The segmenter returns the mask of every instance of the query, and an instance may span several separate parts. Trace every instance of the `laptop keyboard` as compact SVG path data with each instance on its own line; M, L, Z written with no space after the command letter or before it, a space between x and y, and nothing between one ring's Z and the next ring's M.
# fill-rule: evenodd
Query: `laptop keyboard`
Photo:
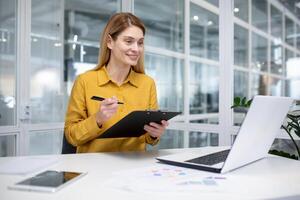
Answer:
M211 154L205 155L207 156L202 156L197 158L185 161L186 162L196 163L196 164L213 165L225 161L229 153L230 149L228 150L226 150Z

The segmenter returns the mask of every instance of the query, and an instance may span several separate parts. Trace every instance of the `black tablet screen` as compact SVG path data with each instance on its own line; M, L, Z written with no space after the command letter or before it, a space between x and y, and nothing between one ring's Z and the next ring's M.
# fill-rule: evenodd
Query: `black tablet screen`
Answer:
M54 171L45 171L35 176L25 180L18 183L16 184L19 185L37 186L44 187L58 187L63 184L80 175L81 173L74 172Z

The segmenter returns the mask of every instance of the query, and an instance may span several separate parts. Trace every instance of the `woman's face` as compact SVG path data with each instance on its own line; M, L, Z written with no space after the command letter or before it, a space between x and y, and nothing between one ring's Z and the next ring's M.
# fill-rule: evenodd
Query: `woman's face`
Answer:
M109 41L107 45L110 50L111 50L111 54L110 59L114 59L115 62L121 65L129 66L133 66L136 65L140 57L143 53L144 49L144 37L143 32L139 27L135 26L130 26L118 35L116 40L115 41L111 39Z

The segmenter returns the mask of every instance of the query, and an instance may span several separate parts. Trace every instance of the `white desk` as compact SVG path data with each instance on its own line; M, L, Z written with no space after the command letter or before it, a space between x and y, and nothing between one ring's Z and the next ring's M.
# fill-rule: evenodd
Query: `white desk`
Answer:
M115 173L121 170L140 169L149 166L158 165L159 167L166 166L157 162L154 158L158 156L187 151L209 151L216 146L196 149L183 149L163 150L151 152L131 153L98 153L71 155L65 155L43 156L46 157L57 157L59 162L46 169L77 171L88 172L86 176L71 184L56 193L50 194L46 193L28 192L8 190L7 186L15 183L34 174L29 174L25 176L15 175L0 175L0 200L41 200L45 199L66 200L75 200L80 199L84 200L95 199L115 199L113 200L124 199L132 200L139 199L158 199L169 198L169 200L182 199L260 199L300 199L300 162L280 157L269 157L224 175L227 179L227 187L218 186L215 190L211 190L208 192L202 191L199 185L199 191L195 189L187 191L182 190L180 191L164 192L162 187L161 192L151 192L148 190L135 192L131 191L121 190L117 188L107 186L107 182L113 178ZM0 158L0 165L11 159L16 159L13 157ZM199 171L195 173L210 176L216 176L217 174ZM159 183L154 183L156 187ZM151 185L151 182L147 184Z

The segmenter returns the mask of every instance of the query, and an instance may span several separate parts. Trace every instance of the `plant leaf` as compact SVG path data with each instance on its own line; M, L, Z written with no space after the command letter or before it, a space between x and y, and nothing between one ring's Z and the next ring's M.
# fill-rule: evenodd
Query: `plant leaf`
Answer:
M253 99L249 99L251 100L248 100L246 104L248 106L246 107L250 107L251 103L252 103Z
M234 105L239 105L241 101L240 97L235 97L234 100Z
M241 103L241 105L245 106L246 104L246 97L243 97Z
M298 157L296 155L292 155L288 153L283 151L271 150L268 152L271 154L280 156L292 159L298 160Z
M300 136L300 129L296 130L295 129L295 133L299 138Z
M293 124L289 124L291 127L297 130L300 128L296 125L294 124Z

